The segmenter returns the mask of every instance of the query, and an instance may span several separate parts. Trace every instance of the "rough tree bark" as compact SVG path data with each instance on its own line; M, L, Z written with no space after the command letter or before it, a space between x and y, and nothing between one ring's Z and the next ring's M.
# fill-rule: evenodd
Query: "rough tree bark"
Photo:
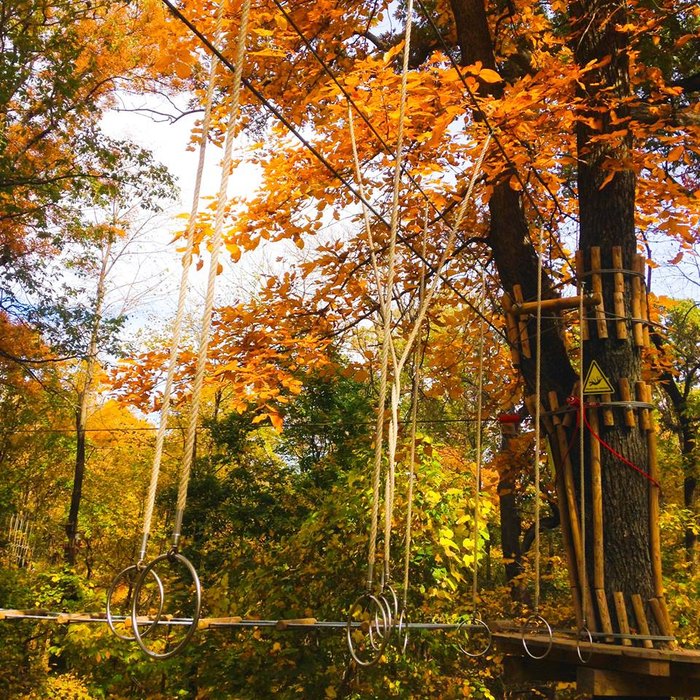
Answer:
M593 246L600 246L603 252L602 268L612 268L611 246L622 246L624 267L631 270L636 248L634 221L635 177L626 160L631 136L614 147L591 145L592 129L580 123L576 136L580 168L578 173L581 249L587 251ZM641 594L645 600L653 596L648 517L648 481L602 450L605 536L605 591L609 599L613 591ZM616 0L582 0L569 7L576 30L573 42L577 62L582 65L610 54L612 58L606 67L590 73L583 92L603 127L597 134L610 132L610 101L630 94L625 38L615 32L616 23L625 24L624 4ZM495 185L489 205L490 218L489 243L504 292L511 293L514 285L521 285L525 300L536 299L537 258L521 192L510 188L508 175ZM483 0L451 0L463 66L479 61L486 67L497 69ZM541 351L541 389L544 406L549 392L555 391L561 405L573 394L578 375L571 363L556 320L542 318L542 333L548 338ZM586 363L594 359L607 371L613 383L624 377L633 382L641 378L641 352L629 341L593 337L586 348ZM618 426L606 430L605 440L636 464L647 465L647 445L643 433ZM519 369L528 395L535 391L534 350L530 359L522 357ZM613 275L603 275L603 292L608 310L613 308ZM550 280L545 276L542 295L545 299L557 296ZM612 180L602 188L612 161L617 169ZM587 568L592 581L592 552L588 541ZM535 320L529 320L528 329L533 350ZM625 292L629 302L631 280L627 277ZM575 467L578 457L574 449L570 455Z
M84 362L84 382L78 393L75 417L76 421L76 456L70 506L66 527L67 541L65 551L65 559L67 564L74 566L76 562L79 539L79 531L78 522L86 464L86 428L89 404L91 400L98 345L106 287L107 275L112 243L111 236L104 248L97 285L93 322L91 329L87 353Z

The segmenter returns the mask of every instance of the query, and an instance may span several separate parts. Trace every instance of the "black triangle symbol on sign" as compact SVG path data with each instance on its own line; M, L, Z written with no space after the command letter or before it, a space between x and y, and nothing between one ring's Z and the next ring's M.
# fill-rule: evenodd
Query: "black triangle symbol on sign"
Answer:
M613 393L613 388L609 380L604 374L596 361L592 361L588 370L584 384L583 394L602 394Z

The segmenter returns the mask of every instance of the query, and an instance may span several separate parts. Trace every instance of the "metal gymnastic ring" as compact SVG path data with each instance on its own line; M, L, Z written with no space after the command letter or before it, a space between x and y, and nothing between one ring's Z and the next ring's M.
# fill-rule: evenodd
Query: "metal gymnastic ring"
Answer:
M577 632L577 655L582 664L587 664L593 656L593 642L592 633L586 625L582 625ZM581 642L587 636L590 647L588 655L584 657L581 648Z
M372 649L379 650L385 637L390 638L394 623L391 607L389 602L383 594L378 594L376 597L380 604L380 608L375 608L374 617L373 622L369 625L368 634ZM382 618L380 621L380 610L382 614Z
M458 641L458 648L466 655L472 658L477 658L486 654L490 649L492 642L492 633L488 625L481 617L477 611L470 620L462 620L457 629L458 633L475 628L481 628L486 631L487 638L485 646L481 649L474 651L467 649L465 645ZM467 639L469 639L469 632L467 631Z
M395 590L391 585L392 584L388 584L383 587L380 594L388 603L390 602L389 608L393 619L399 617L399 604L398 597ZM388 592L390 594L388 599L386 593Z
M113 579L107 594L106 609L107 622L110 629L115 636L120 639L126 641L134 641L137 637L121 633L116 630L114 617L112 613L112 600L119 581L131 573L138 574L140 570L139 565L130 565L117 574ZM144 637L149 634L155 627L160 619L164 605L164 591L162 582L155 572L156 571L150 571L158 587L159 599L159 608L153 620L150 620L146 629L140 636ZM132 592L132 597L136 593L136 587Z
M376 633L373 633L371 626L369 632L370 642L375 650L379 648L379 644L374 641L375 634L381 641L385 635L391 636L396 622L399 616L399 606L398 597L391 584L383 585L383 587L377 597L384 606L386 613L386 625L380 625L379 619L377 610L374 618Z
M152 561L142 570L135 587L132 608L132 624L134 628L135 639L142 651L152 658L161 660L171 658L180 652L190 640L197 629L201 610L202 594L200 580L192 563L183 555L176 551L171 551L158 557ZM170 563L179 562L186 568L192 578L195 589L195 606L191 623L184 636L176 646L163 653L156 652L146 646L136 624L138 611L137 607L140 593L144 582L149 573L154 570L156 566L165 561Z
M349 611L346 627L346 637L349 651L353 659L359 666L366 667L374 666L378 662L387 646L390 634L383 634L380 638L380 643L376 649L372 644L375 655L366 660L360 658L356 651L352 637L353 631L353 616L358 609L360 609L364 601L368 601L375 609L374 616L376 617L378 609L382 618L382 626L385 630L389 628L389 621L387 617L387 609L378 597L370 593L364 593L357 598L353 603ZM370 634L370 643L372 639L371 633L367 632ZM370 624L370 631L374 620Z
M553 631L550 625L544 617L538 614L530 616L525 622L521 628L521 636L523 647L527 655L534 660L539 660L543 659L548 655L552 648L553 642ZM538 655L533 653L526 642L526 629L533 620L536 623L540 622L544 624L549 636L548 643L543 654Z
M405 656L409 640L409 624L408 615L405 608L403 608L400 613L396 627L398 636L398 647L402 656Z

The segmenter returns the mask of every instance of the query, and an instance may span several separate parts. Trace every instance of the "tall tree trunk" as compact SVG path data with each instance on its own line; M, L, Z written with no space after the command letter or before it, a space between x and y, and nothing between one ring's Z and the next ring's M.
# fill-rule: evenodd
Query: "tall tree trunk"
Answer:
M597 70L588 72L582 94L601 127L594 132L586 123L578 122L577 143L581 249L587 251L598 245L603 251L602 268L612 269L611 247L621 245L624 269L632 270L636 247L634 220L635 176L628 163L631 136L606 144L592 142L591 137L612 132L612 105L613 101L630 94L625 38L614 29L625 22L623 3L618 0L582 0L571 5L573 20L581 26L573 44L579 66L611 55L608 64ZM654 596L649 523L649 481L602 449L605 593L609 598L613 591L640 594L645 601ZM520 285L525 301L536 299L538 264L521 192L510 187L510 172L494 184L489 206L490 218L489 243L504 292L511 293L515 285ZM555 392L561 405L573 393L578 374L572 366L557 320L543 316L541 334L548 339L541 347L541 400L546 407L549 392ZM451 0L464 65L480 61L486 67L495 68L493 47L482 0ZM605 369L614 386L619 378L627 378L632 386L641 376L641 354L631 341L592 337L586 348L586 363L596 360ZM647 441L644 432L617 426L606 429L603 437L612 447L642 469L647 466ZM532 349L530 356L521 355L519 369L529 395L535 393L535 318L531 318L526 326ZM613 309L614 275L602 275L606 309ZM543 299L557 296L550 278L543 276ZM592 582L592 542L589 536L586 559L588 580ZM626 308L630 309L631 276L625 276ZM553 455L563 457L549 426ZM578 450L569 451L575 474L578 470ZM592 532L589 504L586 531ZM568 427L567 443L574 437L573 427ZM611 162L615 167L613 179L609 179ZM617 119L625 115L618 109Z
M575 28L573 47L578 65L583 66L598 60L603 66L586 74L581 92L593 121L577 123L578 187L580 226L580 250L587 256L593 246L601 248L601 269L615 269L611 255L613 246L621 247L623 270L633 270L637 247L634 212L636 179L629 161L632 137L630 133L605 140L604 136L620 129L619 121L613 125L613 117L619 120L626 116L617 101L630 95L627 37L615 29L627 23L625 5L621 0L580 0L570 5ZM602 449L601 458L603 502L605 590L609 598L613 590L628 594L639 593L645 601L654 596L650 547L649 482L614 456L608 449ZM603 368L613 387L619 386L619 379L628 379L631 387L641 379L641 350L634 345L631 325L627 340L596 333L595 324L590 324L591 336L584 349L586 366L595 361ZM645 470L648 463L648 447L643 431L626 427L618 421L615 426L601 429L605 441L634 464ZM601 276L605 309L614 309L614 276L605 273ZM633 276L624 275L626 308L631 309ZM592 551L589 545L587 560L591 572ZM599 127L594 130L589 124L595 121ZM585 526L592 532L590 517Z
M82 388L79 390L76 411L76 456L70 506L66 528L67 542L65 552L65 559L67 564L74 566L76 562L79 539L79 513L82 500L82 492L85 474L86 460L86 427L89 405L92 394L94 373L97 362L97 354L106 286L107 275L112 245L112 232L110 232L103 253L97 285L94 312L87 353L84 362L84 376Z

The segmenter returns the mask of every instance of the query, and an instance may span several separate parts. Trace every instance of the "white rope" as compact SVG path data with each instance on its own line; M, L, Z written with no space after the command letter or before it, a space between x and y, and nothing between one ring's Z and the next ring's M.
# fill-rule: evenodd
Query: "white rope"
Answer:
M241 18L236 50L232 102L227 130L213 235L211 245L208 280L197 361L193 386L190 413L183 457L181 465L173 539L173 548L177 548L181 532L190 474L193 458L201 395L207 358L219 256L223 240L223 226L226 210L228 185L231 168L233 143L236 135L237 119L239 113L243 66L245 53L247 30L251 4L250 0L244 0L241 11Z
M540 424L541 414L541 354L542 344L541 340L542 320L542 281L543 275L542 244L542 235L540 230L537 251L538 260L537 275L536 345L535 376L535 458L535 510L534 519L535 530L534 545L535 549L534 560L535 573L534 606L535 613L539 613L540 583L540 464L541 452L540 448L541 430Z
M481 274L481 291L479 333L478 368L477 401L476 465L476 477L473 542L474 552L472 590L472 602L475 614L477 607L478 581L478 555L479 533L480 504L482 469L482 433L483 399L484 359L484 302L486 291L484 270Z
M455 242L466 212L468 204L471 199L478 175L483 164L492 136L488 133L478 159L474 166L467 190L460 204L456 218L449 232L445 247L434 269L433 280L418 311L413 327L406 342L403 353L398 362L398 367L397 371L401 371L409 355L433 297L439 287L441 280L441 272L453 252Z
M156 438L151 474L144 513L143 534L139 560L145 559L151 527L164 444L170 409L172 390L177 363L186 301L189 273L191 268L194 239L206 153L207 141L210 128L213 98L219 61L216 57L212 57L205 100L205 110L202 122L202 132L191 208L186 229L186 247L183 257L176 315L173 326L168 366L160 414L160 420ZM218 8L215 35L220 35L223 21L223 2Z
M385 291L385 304L388 312L384 317L384 337L388 339L387 346L392 344L392 326L391 305L395 284L396 244L399 221L399 204L402 167L404 132L407 95L407 83L410 54L413 11L413 0L407 0L406 21L401 79L397 137L390 228L388 259L387 265L388 269ZM394 363L394 369L391 396L391 419L388 438L388 460L385 493L384 534L384 570L386 583L390 581L391 550L391 537L395 476L395 459L398 434L398 408L401 390L400 368ZM388 374L388 353L385 364L381 371Z
M416 443L418 396L419 392L422 358L418 358L420 346L418 346L414 355L414 363L412 381L410 416L410 435L409 440L410 446L407 497L406 524L404 554L403 609L406 611L409 585L410 567L410 558L412 543L412 523L414 488L416 465ZM424 215L424 228L422 246L422 254L425 259L426 252L428 217L428 208L426 204ZM421 270L419 286L419 307L425 293L425 266Z
M585 323L583 302L584 286L582 277L583 268L579 272L578 286L579 304L580 349L579 362L579 384L578 389L579 411L579 465L580 499L581 537L581 555L583 571L579 573L579 577L582 582L581 601L582 618L583 626L587 627L588 607L588 575L586 569L586 512L585 489L585 446L584 365L584 323Z

